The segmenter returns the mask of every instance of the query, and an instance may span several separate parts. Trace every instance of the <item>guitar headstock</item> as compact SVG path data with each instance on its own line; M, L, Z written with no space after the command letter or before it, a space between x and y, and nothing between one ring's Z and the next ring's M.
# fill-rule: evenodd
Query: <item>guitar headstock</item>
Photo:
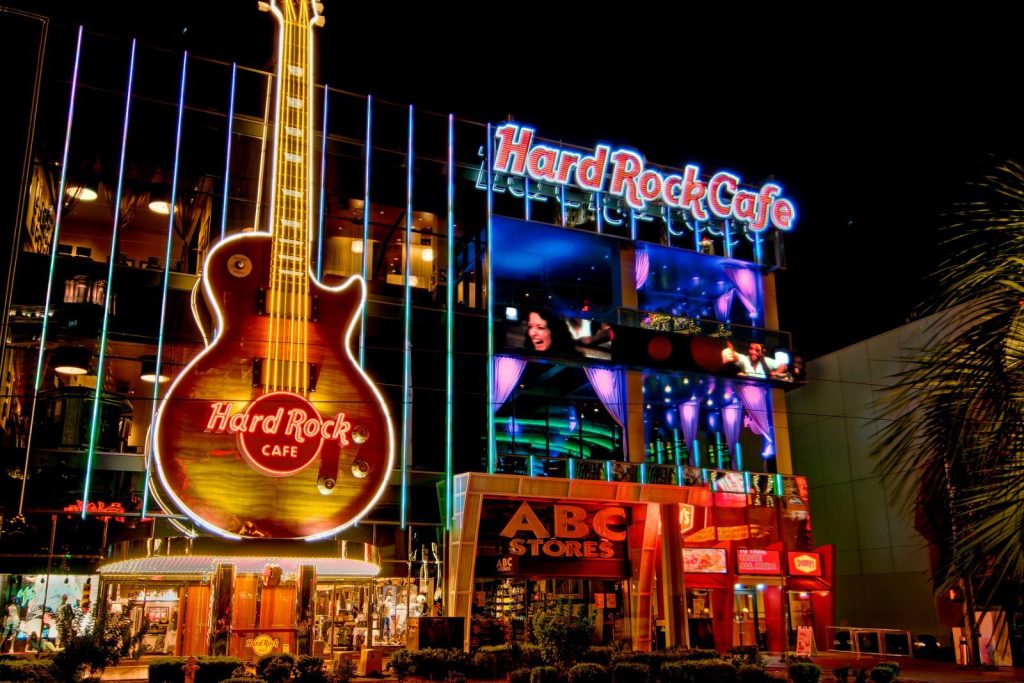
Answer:
M259 0L258 5L259 10L270 13L283 25L288 22L305 26L314 25L320 27L324 25L325 21L322 13L324 8L323 3L300 0L271 0L267 1Z

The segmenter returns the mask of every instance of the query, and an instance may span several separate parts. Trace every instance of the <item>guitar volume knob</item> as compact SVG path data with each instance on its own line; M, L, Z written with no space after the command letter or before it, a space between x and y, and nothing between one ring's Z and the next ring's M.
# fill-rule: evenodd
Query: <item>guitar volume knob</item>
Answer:
M317 484L318 491L323 495L328 495L332 492L336 485L336 480L332 477L322 476L318 477Z
M248 276L252 270L252 262L250 258L242 254L238 254L230 256L227 263L228 272L232 275L239 278Z
M353 476L358 479L363 479L369 474L370 468L369 463L363 460L357 460L353 462L351 469Z

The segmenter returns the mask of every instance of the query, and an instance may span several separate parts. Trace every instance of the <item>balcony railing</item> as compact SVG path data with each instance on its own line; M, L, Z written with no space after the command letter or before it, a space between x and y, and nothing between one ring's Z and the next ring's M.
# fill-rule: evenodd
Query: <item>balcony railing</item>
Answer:
M800 492L802 487L797 476L690 467L682 465L665 465L604 460L514 455L498 455L496 473L533 477L548 477L600 481L701 487L724 493L755 493L780 496L790 494L805 498Z

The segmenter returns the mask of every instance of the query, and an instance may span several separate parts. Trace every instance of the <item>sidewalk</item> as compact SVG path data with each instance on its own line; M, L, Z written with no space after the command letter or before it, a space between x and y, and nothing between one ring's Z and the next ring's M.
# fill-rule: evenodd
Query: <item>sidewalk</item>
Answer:
M963 667L951 662L943 662L905 657L862 655L858 656L846 653L821 653L813 657L813 661L822 668L822 682L833 681L832 670L846 665L852 669L870 669L881 661L894 661L900 664L902 670L898 680L902 683L978 683L1001 682L1024 682L1024 668L1001 667L997 669L990 669L974 667ZM782 666L777 660L773 660L769 666Z

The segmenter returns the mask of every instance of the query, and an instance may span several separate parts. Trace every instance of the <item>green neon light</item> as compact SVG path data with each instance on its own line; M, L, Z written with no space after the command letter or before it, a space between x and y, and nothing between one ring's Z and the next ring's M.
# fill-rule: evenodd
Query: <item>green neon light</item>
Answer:
M407 506L410 416L411 352L410 330L411 326L411 280L412 258L411 245L413 217L412 212L414 150L414 110L411 104L408 111L407 189L404 279L404 298L403 399L403 414L401 464L400 525L402 529L407 528L408 516ZM367 249L364 242L364 254Z
M158 398L159 392L167 308L167 301L169 289L170 263L174 232L174 222L176 211L176 194L179 171L180 155L180 146L182 134L188 55L187 51L183 54L175 144L175 158L171 186L171 198L166 239L160 320L159 324L155 371L157 379L153 384L151 411L151 425L156 425ZM150 438L146 454L145 481L141 511L141 516L144 520L148 509L151 475L152 456L156 441Z
M86 520L91 480L92 464L95 456L98 433L98 425L106 357L106 345L109 326L110 309L113 287L114 265L116 261L117 249L118 226L120 219L120 206L123 187L124 169L130 113L130 106L133 84L136 42L133 38L131 50L122 140L111 242L111 250L108 259L108 276L105 293L104 312L100 340L93 408L92 413L83 492L81 518Z
M83 30L81 25L78 30L66 128L55 220L52 240L50 246L50 264L45 299L39 350L33 388L33 394L20 495L18 507L18 516L22 515L28 477L29 459L34 431L36 409L44 364L50 312L50 302L52 293L60 231L63 216L64 196L66 189L66 175L77 90L77 83L80 60Z
M454 116L450 114L448 125L447 232L446 347L446 408L445 425L446 519L446 529L450 531L453 518L452 496L453 492L453 401L454 383L453 379L454 315L454 291L455 287L454 256L454 243L455 239L454 222Z

